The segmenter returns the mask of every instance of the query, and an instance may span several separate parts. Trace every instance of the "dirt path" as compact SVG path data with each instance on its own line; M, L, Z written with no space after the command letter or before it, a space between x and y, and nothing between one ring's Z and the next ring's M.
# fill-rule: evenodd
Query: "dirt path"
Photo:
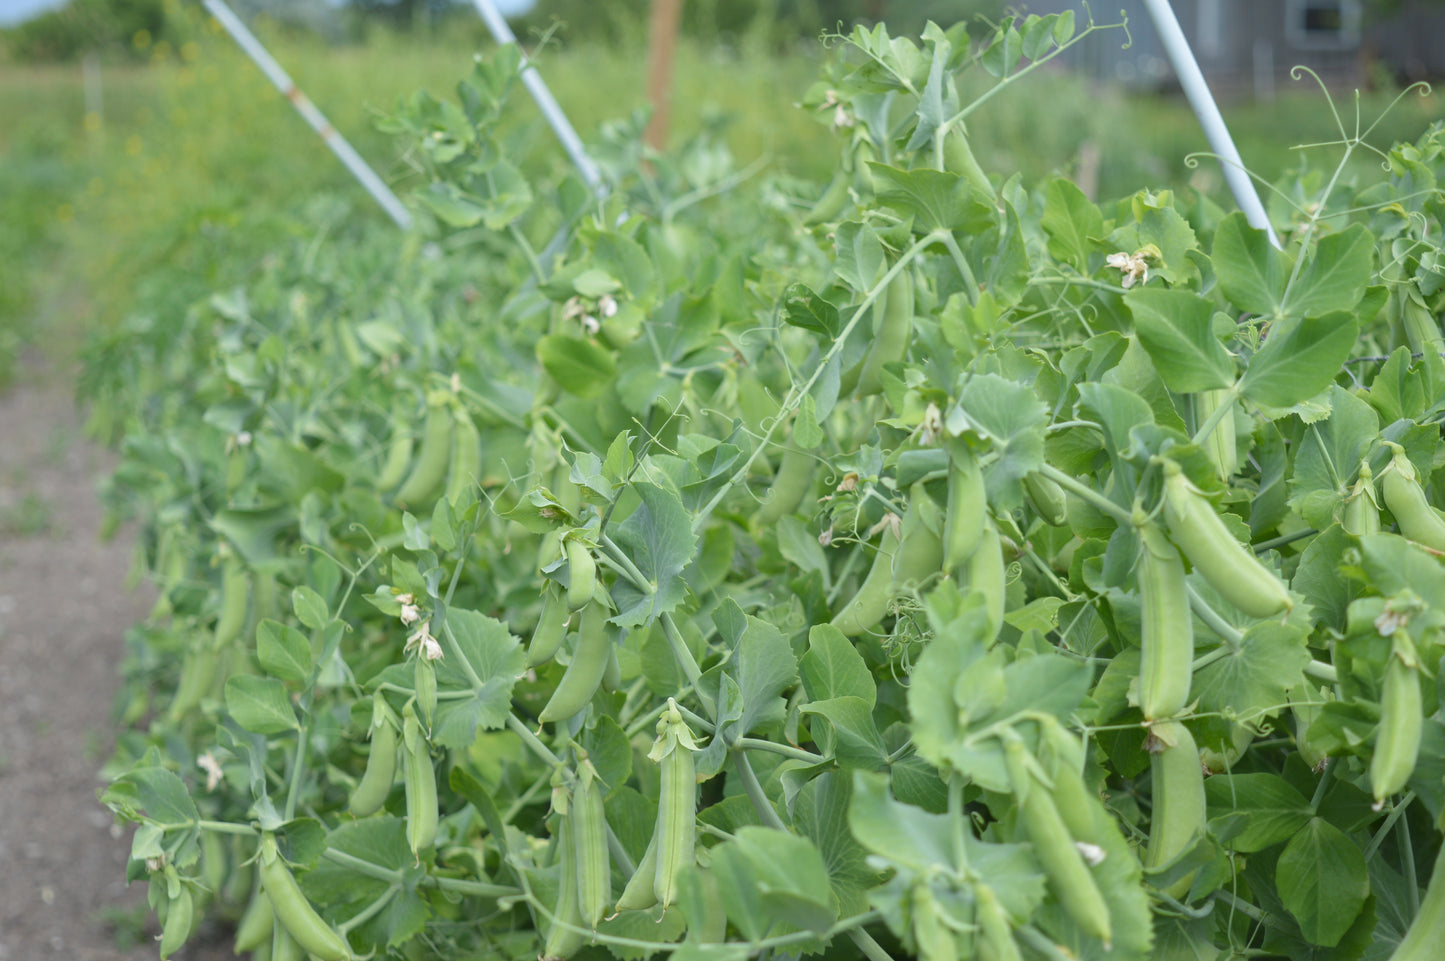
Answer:
M130 561L130 538L100 543L96 482L111 461L107 453L82 440L82 418L72 399L73 378L56 374L56 365L38 356L27 358L19 386L0 397L0 867L0 961L154 961L154 919L144 914L145 885L124 886L128 841L97 800L98 772L114 741L112 710L126 630L147 610L146 596L123 588ZM173 956L181 961L232 957L221 932L202 930L202 941Z

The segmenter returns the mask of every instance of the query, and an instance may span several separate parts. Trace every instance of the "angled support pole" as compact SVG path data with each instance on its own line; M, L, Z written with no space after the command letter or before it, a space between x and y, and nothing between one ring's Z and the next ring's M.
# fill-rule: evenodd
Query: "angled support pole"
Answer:
M1272 244L1277 248L1281 246L1256 189L1246 169L1191 49L1168 0L1145 0L1145 4L1184 92L1202 127L1211 149L1222 161L1224 177L1237 203L1251 225L1266 232Z
M388 186L330 123L320 111L296 86L289 76L223 0L203 0L204 6L293 106L395 223L405 231L411 227L413 217Z
M523 66L521 79L582 178L599 197L608 191L597 166L587 153L579 136L535 67L528 60ZM473 4L496 42L500 44L516 43L516 36L491 0L473 0Z

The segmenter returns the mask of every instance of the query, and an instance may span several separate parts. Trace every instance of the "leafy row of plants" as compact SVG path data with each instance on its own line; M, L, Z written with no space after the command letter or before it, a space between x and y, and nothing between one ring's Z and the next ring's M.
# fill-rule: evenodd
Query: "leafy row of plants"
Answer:
M479 63L452 103L419 96L388 122L431 182L416 198L432 236L313 245L181 316L135 326L93 351L86 385L102 427L126 438L109 494L115 517L143 520L139 565L161 590L153 615L131 635L127 721L103 800L136 830L129 869L163 917L162 957L179 947L201 911L237 921L236 949L256 957L674 957L720 961L765 955L951 958L1428 957L1445 926L1445 881L1432 878L1445 796L1445 733L1436 681L1445 611L1440 498L1442 127L1387 152L1371 185L1301 168L1270 199L1283 248L1207 199L1146 190L1101 207L1063 178L1032 185L988 175L973 159L965 123L994 94L1100 26L1064 16L1008 20L973 44L963 29L929 29L918 42L860 28L844 40L803 105L839 137L837 175L813 195L746 178L707 137L669 156L644 155L634 126L609 127L596 150L612 188L606 196L514 165L529 132L499 125L520 64L514 49ZM954 78L975 68L998 80L979 100L961 103ZM1341 127L1340 165L1369 145Z

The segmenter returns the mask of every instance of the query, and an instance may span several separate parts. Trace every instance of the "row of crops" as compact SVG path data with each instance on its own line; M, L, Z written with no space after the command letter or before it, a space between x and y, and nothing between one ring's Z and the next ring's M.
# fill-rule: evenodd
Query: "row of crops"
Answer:
M741 172L706 134L665 156L644 155L632 123L606 128L594 149L613 188L603 199L557 169L518 165L536 131L508 122L520 56L507 47L478 62L452 101L420 96L385 122L429 183L412 200L428 221L414 236L344 231L267 257L244 287L217 291L182 314L140 315L91 348L85 385L96 428L124 454L106 492L113 520L140 519L138 566L159 588L155 610L130 635L122 736L103 801L135 830L128 875L148 884L168 957L209 917L234 922L236 951L260 958L672 958L699 961L814 955L893 959L1430 958L1445 930L1445 879L1433 880L1445 797L1445 734L1437 682L1445 617L1441 347L1444 127L1383 152L1346 132L1322 160L1378 151L1378 175L1358 185L1305 165L1268 195L1284 249L1208 199L1146 189L1100 206L1063 177L1028 184L975 164L965 125L973 109L1098 26L1065 16L1011 20L979 37L931 28L917 41L861 29L839 42L799 115L834 128L839 161L827 186ZM997 79L982 100L962 104L954 81L971 69Z

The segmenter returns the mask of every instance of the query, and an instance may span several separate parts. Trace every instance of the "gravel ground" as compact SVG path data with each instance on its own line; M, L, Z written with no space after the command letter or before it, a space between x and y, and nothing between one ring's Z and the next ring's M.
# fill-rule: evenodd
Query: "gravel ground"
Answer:
M149 602L144 593L124 589L132 545L125 535L103 544L97 535L102 514L94 491L110 460L107 453L82 440L82 416L72 402L72 380L40 356L26 358L20 385L0 398L0 867L0 961L139 961L157 958L154 918L145 912L145 885L125 886L124 869L129 842L97 799L99 767L109 755L114 736L113 707L125 630L145 613ZM174 959L200 961L232 957L228 932L203 928Z

